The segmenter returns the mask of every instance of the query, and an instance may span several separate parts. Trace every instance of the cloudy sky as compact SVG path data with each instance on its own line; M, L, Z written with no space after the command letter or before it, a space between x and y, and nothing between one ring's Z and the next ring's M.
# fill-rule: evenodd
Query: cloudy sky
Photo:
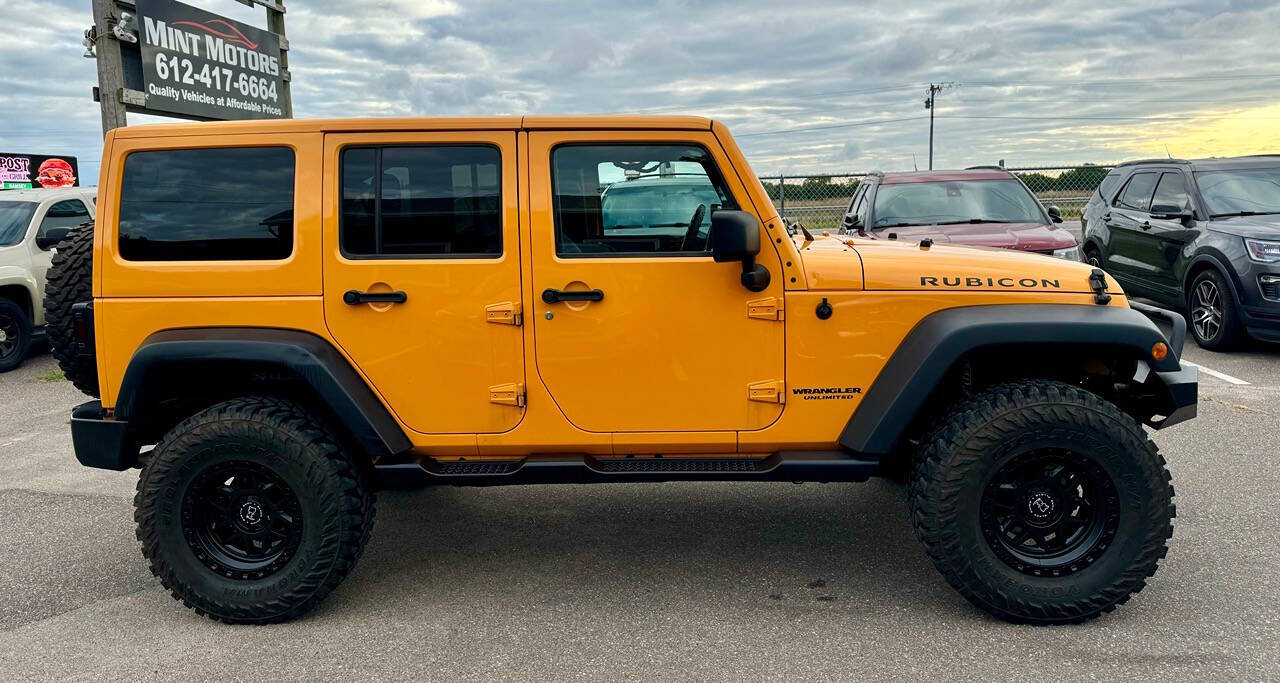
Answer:
M929 82L955 83L938 97L935 164L942 168L1006 160L1010 166L1116 161L1144 155L1204 156L1280 151L1280 2L1273 0L1055 2L992 0L878 2L632 1L523 2L507 0L286 0L295 114L299 117L551 113L693 113L721 118L731 126L757 172L761 174L906 169L927 163L928 121L922 102ZM97 77L93 60L82 58L81 34L91 22L89 0L0 0L5 34L0 43L0 151L78 155L86 179L97 173L101 135L98 109L89 96ZM189 4L264 27L264 12L229 0L190 0ZM161 120L131 115L130 124Z

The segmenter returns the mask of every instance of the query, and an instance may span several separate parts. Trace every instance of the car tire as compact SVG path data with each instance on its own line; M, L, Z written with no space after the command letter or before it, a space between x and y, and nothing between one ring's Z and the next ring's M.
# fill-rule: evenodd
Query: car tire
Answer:
M15 369L21 365L31 344L33 334L30 316L20 305L9 299L0 299L0 373L7 372Z
M64 374L80 391L93 397L99 397L98 377L95 348L82 350L77 343L72 309L75 304L92 301L92 267L94 243L94 225L91 221L71 230L57 248L47 275L44 303L46 330L50 348Z
M1218 270L1209 269L1201 272L1193 280L1187 294L1188 326L1195 341L1203 348L1214 351L1227 351L1239 346L1245 336L1232 290Z
M363 552L374 522L374 497L361 467L339 449L339 441L312 415L295 403L275 398L251 397L230 400L197 413L170 430L145 460L134 500L138 539L152 571L175 598L198 613L225 623L262 624L288 621L314 608L347 576Z
M1103 268L1102 261L1102 257L1100 251L1096 246L1091 245L1087 245L1083 248L1084 262L1089 265L1096 268Z
M1053 381L1026 381L996 386L960 404L929 436L917 460L909 492L911 519L917 536L943 577L975 606L1009 622L1045 625L1082 622L1110 611L1141 590L1166 553L1174 516L1173 491L1164 461L1139 424L1108 401L1077 387Z

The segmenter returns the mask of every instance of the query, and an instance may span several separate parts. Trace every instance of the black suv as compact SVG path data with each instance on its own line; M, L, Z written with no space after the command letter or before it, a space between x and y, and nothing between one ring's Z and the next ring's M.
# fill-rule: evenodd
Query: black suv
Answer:
M1194 160L1163 159L1127 162L1110 171L1086 206L1082 222L1085 260L1108 271L1130 294L1149 298L1187 313L1194 338L1204 348L1221 351L1233 347L1247 334L1263 341L1280 342L1280 155Z

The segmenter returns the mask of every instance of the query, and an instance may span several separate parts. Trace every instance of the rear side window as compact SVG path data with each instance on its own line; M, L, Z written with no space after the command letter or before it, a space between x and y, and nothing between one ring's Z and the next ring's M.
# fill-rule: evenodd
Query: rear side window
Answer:
M293 243L294 177L295 158L292 149L279 147L166 150L131 153L125 160L119 216L119 252L125 260L135 261L281 260L291 255Z
M342 151L342 220L340 232L343 252L350 257L443 258L455 257L496 258L502 254L501 207L501 158L499 149L485 145L438 145L391 147L353 147Z
M1104 177L1097 191L1100 197L1105 201L1110 201L1119 183L1122 173L1121 169L1113 169Z
M1150 200L1159 174L1152 172L1136 173L1129 181L1116 201L1117 206L1146 212L1150 206Z
M43 218L39 231L41 235L51 228L66 227L74 227L91 219L87 208L81 200L74 200L64 200L51 205Z

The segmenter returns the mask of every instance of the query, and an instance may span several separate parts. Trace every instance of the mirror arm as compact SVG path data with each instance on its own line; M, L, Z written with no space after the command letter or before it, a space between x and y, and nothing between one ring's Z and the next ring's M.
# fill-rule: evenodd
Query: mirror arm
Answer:
M743 286L751 292L759 292L767 289L771 280L771 274L765 266L755 263L755 255L747 255L742 260L742 271L740 279Z

